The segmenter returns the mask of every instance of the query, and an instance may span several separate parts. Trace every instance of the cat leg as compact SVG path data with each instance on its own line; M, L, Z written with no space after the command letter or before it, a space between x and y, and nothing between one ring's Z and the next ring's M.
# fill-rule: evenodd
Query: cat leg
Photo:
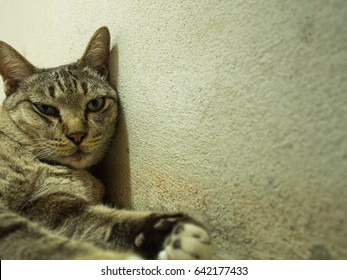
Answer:
M2 205L0 200L0 259L50 259L88 259L92 260L97 259L140 259L140 256L130 252L120 252L104 250L90 243L74 240L64 237L44 228L38 224L26 218L11 211Z
M187 215L179 213L153 213L112 209L101 205L90 207L87 211L88 222L83 224L94 224L87 229L78 230L81 234L83 231L83 239L90 240L102 247L126 250L131 250L139 254L146 259L212 259L213 255L213 250L210 237L207 231L203 225Z
M25 207L25 212L30 218L41 223L59 233L70 238L89 241L100 247L107 249L130 251L137 253L147 259L208 259L212 258L212 248L209 235L202 225L187 215L174 213L154 213L119 210L101 205L90 205L87 201L69 194L55 193L32 202Z

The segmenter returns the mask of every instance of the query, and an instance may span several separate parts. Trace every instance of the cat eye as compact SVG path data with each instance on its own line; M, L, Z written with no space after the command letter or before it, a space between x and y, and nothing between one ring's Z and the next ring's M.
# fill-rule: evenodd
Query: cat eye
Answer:
M105 97L98 97L98 98L91 100L87 105L87 110L90 112L95 112L100 110L104 107L105 103Z
M47 105L43 104L41 104L37 103L33 105L43 114L53 116L59 116L59 110L52 106Z

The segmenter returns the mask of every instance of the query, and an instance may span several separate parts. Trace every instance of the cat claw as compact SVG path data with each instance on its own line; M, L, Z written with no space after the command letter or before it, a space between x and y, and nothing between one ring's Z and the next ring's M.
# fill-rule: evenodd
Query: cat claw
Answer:
M154 226L154 229L159 230L164 230L168 228L174 223L178 221L179 218L173 217L171 218L163 218L158 221Z
M143 243L144 245L145 238L144 233L139 233L141 234L137 235L134 241L135 246L139 248L142 247Z

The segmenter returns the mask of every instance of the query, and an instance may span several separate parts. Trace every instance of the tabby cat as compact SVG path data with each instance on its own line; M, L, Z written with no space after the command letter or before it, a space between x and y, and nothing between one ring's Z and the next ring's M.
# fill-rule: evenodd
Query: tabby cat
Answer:
M0 259L208 259L212 257L212 249L210 237L203 225L183 213L140 212L116 209L103 205L103 185L86 170L102 158L115 131L117 115L118 100L116 92L108 80L108 65L110 49L110 36L107 27L100 27L92 37L81 59L74 63L55 68L43 69L36 68L14 49L6 43L0 41L0 73L3 79L6 97L0 112Z

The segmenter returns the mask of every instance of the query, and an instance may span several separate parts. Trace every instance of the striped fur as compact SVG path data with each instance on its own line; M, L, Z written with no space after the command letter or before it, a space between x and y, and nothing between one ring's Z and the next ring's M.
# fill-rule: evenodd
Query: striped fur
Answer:
M101 159L115 130L118 98L116 92L108 81L108 69L110 39L108 29L102 26L92 37L81 59L75 63L51 69L38 69L7 44L0 41L0 73L3 77L6 96L0 115L0 259L113 259L156 258L163 248L163 244L178 222L187 221L193 224L199 224L192 219L181 214L146 213L117 210L101 204L104 193L103 185L85 170Z

